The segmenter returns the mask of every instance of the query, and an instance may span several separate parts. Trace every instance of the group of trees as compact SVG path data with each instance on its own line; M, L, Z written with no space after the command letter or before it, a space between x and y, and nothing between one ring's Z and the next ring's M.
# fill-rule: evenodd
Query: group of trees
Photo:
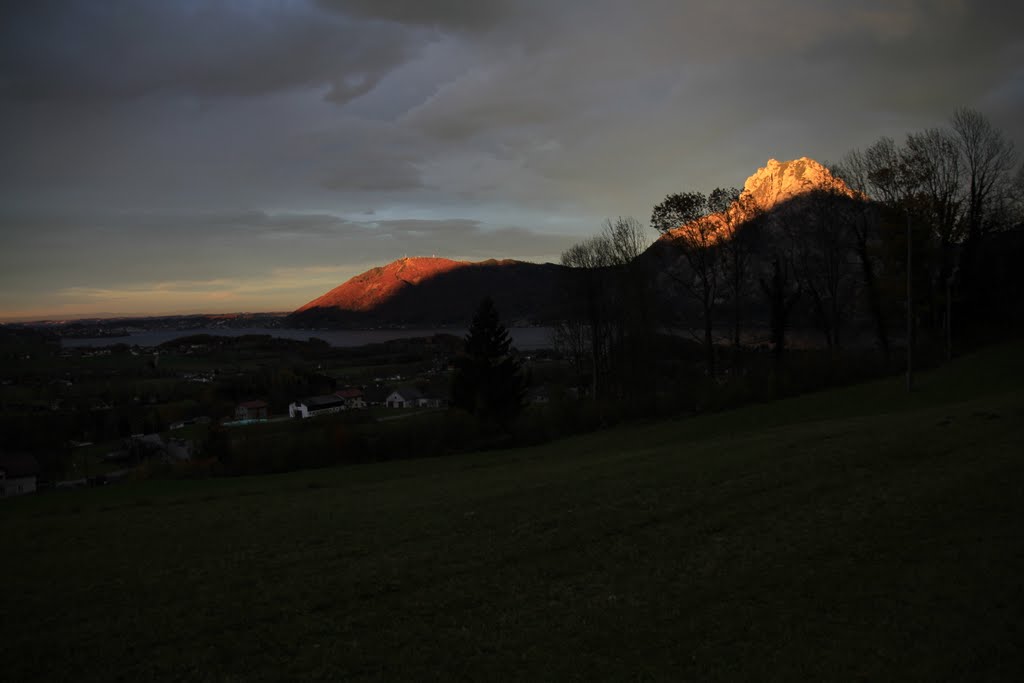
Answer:
M683 323L700 330L706 376L713 378L722 371L716 334L727 328L735 370L750 319L768 327L775 358L781 361L794 320L818 330L827 349L838 351L854 331L872 334L884 358L888 360L893 333L906 318L906 281L912 282L914 322L937 341L949 336L953 283L963 301L970 303L978 267L976 250L986 235L1021 222L1024 171L1019 171L1013 145L979 113L963 108L954 114L948 127L909 134L903 145L885 137L863 150L853 150L826 173L820 186L774 203L734 188L670 194L653 208L650 225L664 236L652 250L643 224L630 217L605 221L598 234L567 249L560 260L570 272L564 283L565 315L556 329L556 343L573 363L575 373L594 398L625 402L647 398L657 383L659 331L677 324L679 310L690 317ZM505 424L522 406L523 385L519 363L489 299L477 313L454 377L453 403L486 420Z
M977 251L987 235L1021 223L1024 197L1024 166L1018 167L1018 156L1012 143L979 112L964 108L955 111L947 126L909 134L902 146L886 136L864 149L849 152L835 170L853 188L871 200L876 213L873 221L867 222L867 239L884 246L876 259L890 274L907 273L909 259L919 317L927 332L947 336L952 332L950 316L957 291L965 314L978 307L982 278ZM912 240L912 250L893 236L904 233ZM901 250L883 249L894 242ZM906 232L897 228L906 224Z
M569 352L595 396L628 397L634 378L644 386L644 359L660 326L669 325L675 296L689 312L688 326L701 330L707 375L718 373L715 333L728 323L731 346L741 348L746 317L752 313L768 326L775 356L780 359L786 345L786 332L796 318L818 330L826 347L836 350L849 340L853 329L872 334L885 359L889 357L893 332L905 318L906 281L912 281L914 325L937 341L948 338L953 297L969 308L979 296L975 283L983 278L976 252L987 234L1020 224L1024 199L1024 173L1011 142L982 115L968 108L955 111L947 127L910 134L902 146L886 137L865 149L851 151L830 172L847 183L827 182L817 189L769 206L734 188L670 194L653 208L650 224L665 237L648 258L642 225L630 218L606 221L598 235L573 246L562 255L562 263L577 272L570 282L566 320L558 330L560 346Z
M728 300L732 308L731 336L734 347L739 348L741 341L741 310L749 288L752 263L761 209L752 199L735 188L717 188L708 195L698 192L674 193L653 208L651 225L663 234L670 236L674 254L679 256L667 264L664 272L700 305L706 361L709 374L715 375L715 358L713 333L716 311L720 301Z
M656 325L653 305L650 273L639 258L648 245L644 227L635 218L621 218L605 221L599 234L573 246L562 254L561 263L573 270L565 283L565 318L555 327L556 345L567 351L578 377L588 380L591 395L626 400L634 399L649 382L651 370L651 346Z

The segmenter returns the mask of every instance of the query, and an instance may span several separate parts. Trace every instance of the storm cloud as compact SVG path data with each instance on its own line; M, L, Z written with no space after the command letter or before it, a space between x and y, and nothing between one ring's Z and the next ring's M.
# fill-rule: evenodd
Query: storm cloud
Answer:
M370 2L362 0L111 2L39 0L0 8L0 285L0 317L85 314L121 305L142 313L150 291L153 310L292 309L366 268L407 255L551 260L610 216L633 215L643 221L666 192L739 184L770 157L836 160L851 148L943 123L957 106L977 107L1019 144L1024 140L1024 41L1019 34L1022 11L1008 3L910 0L835 5L808 0L697 2L663 0Z

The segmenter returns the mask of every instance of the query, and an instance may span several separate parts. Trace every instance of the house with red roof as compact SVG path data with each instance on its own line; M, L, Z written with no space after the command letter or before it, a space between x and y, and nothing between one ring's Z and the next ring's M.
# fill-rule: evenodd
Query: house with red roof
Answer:
M335 396L344 400L348 409L362 409L367 407L367 403L362 389L356 388L347 388L335 392Z

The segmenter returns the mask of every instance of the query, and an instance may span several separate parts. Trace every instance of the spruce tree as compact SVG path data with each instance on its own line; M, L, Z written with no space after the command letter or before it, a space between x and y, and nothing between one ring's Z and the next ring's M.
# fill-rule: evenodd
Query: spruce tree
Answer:
M500 322L499 315L490 297L484 297L475 314L464 343L464 352L457 360L452 391L453 404L487 421L494 421L503 426L521 410L525 391L520 362L507 330Z

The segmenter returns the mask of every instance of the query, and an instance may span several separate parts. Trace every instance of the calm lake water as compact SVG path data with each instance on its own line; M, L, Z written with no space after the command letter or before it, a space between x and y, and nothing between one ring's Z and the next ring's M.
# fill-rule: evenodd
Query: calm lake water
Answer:
M95 347L124 344L152 347L168 341L182 337L203 334L235 337L245 335L268 335L287 339L306 340L313 337L325 340L333 347L351 347L405 338L431 336L438 333L444 333L463 336L467 330L458 328L444 329L350 330L315 330L276 328L202 328L204 329L142 331L123 337L87 338L63 338L61 342L63 347ZM508 328L515 347L522 351L552 347L552 329L548 327Z

